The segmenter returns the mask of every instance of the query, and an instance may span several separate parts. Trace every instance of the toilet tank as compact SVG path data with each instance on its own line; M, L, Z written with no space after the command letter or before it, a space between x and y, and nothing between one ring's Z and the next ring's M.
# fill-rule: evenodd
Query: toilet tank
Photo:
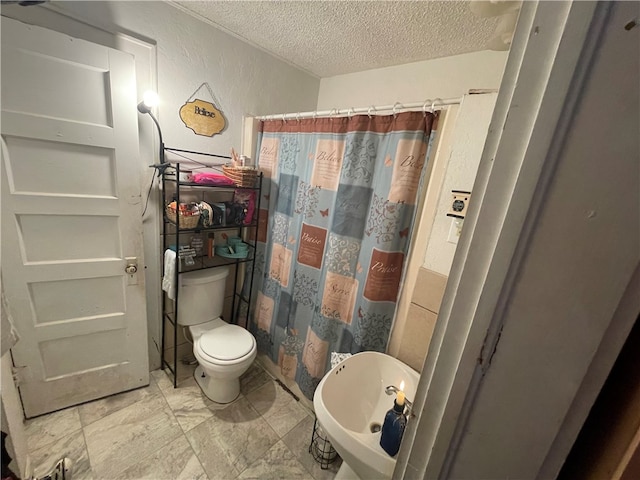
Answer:
M187 326L201 324L217 318L222 315L226 280L230 270L226 267L220 267L189 272L181 274L180 281L178 319L178 324Z

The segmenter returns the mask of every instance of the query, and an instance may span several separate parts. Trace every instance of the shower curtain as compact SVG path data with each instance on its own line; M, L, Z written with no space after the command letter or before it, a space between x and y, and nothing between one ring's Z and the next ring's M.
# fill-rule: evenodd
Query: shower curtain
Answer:
M330 352L385 351L394 315L429 144L436 117L432 113L406 112L387 116L361 116L262 122L258 140L258 164L264 176L256 258L255 308L251 317L250 328L257 340L259 349L279 365L284 376L295 380L305 395L311 400L316 387L330 366Z

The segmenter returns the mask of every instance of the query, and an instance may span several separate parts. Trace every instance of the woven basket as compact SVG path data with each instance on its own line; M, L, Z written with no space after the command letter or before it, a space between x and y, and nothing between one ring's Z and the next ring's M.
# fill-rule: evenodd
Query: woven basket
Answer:
M223 168L224 175L233 180L236 185L240 187L254 187L256 183L256 180L258 172L256 168L250 167L234 167L229 165L225 165L221 168Z
M196 212L189 212L189 215L185 215L185 212L180 212L179 219L179 228L184 229L192 229L198 226L200 215L200 211ZM176 224L176 213L175 209L167 205L166 209L166 213L167 217L172 223Z

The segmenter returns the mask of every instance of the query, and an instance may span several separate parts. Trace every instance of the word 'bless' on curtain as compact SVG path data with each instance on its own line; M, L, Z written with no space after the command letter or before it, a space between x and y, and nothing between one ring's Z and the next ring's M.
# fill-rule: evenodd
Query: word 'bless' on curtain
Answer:
M296 381L305 395L311 399L317 385L329 368L331 352L385 351L390 334L428 149L436 116L430 113L406 112L387 116L362 116L262 122L258 142L258 165L264 175L262 204L256 258L255 308L249 327L256 337L259 349L280 366L283 375Z

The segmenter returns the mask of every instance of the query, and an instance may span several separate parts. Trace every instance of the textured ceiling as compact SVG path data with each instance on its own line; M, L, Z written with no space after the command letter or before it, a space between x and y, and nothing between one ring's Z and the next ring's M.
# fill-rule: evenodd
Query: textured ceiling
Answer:
M316 0L312 1L177 1L169 3L238 37L318 77L324 77L476 51L484 50L496 27L497 20L478 18L471 14L467 1L435 1L431 0L413 1L338 1Z

